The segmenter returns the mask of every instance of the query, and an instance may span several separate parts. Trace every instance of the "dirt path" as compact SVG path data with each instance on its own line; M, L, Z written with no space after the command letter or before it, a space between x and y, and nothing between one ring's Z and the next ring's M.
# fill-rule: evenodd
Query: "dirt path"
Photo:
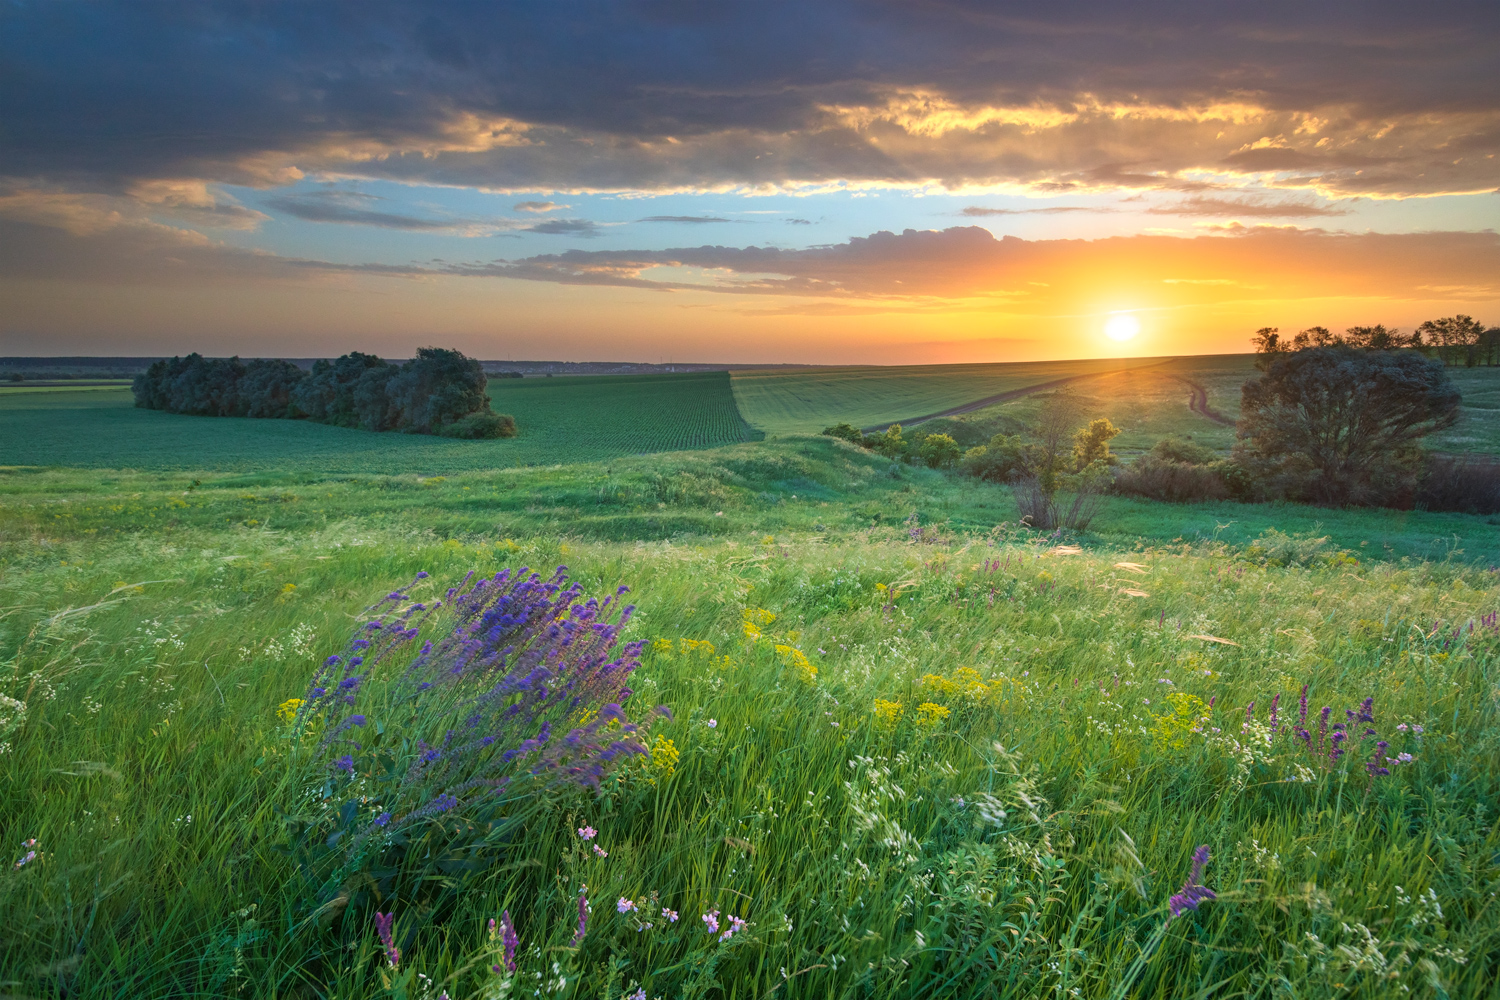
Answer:
M894 424L900 424L905 428L930 420L972 412L989 406L1022 398L1032 394L1086 379L1118 374L1124 371L1132 372L1148 370L1177 359L1169 359L1153 365L1089 373L1061 378L990 396L939 412L891 421L861 429L863 433L880 433Z
M1235 426L1234 420L1211 408L1208 404L1208 395L1205 387L1184 377L1175 375L1171 377L1190 388L1189 409L1193 412L1222 425L1229 426Z

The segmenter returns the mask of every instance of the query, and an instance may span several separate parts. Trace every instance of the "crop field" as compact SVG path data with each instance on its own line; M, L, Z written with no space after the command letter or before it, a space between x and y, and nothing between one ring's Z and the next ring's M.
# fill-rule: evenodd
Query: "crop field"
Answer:
M734 372L732 382L740 410L752 426L769 434L817 433L826 427L841 422L864 427L935 413L995 395L1059 379L1159 363L1160 359L1105 360L1054 362L827 369L802 372Z
M491 380L492 408L516 416L521 436L508 440L472 442L413 435L379 434L300 421L202 418L135 409L129 390L0 390L0 465L60 465L74 467L201 470L357 472L372 470L432 474L465 469L592 460L621 455L710 447L759 437L738 414L726 372L688 374Z

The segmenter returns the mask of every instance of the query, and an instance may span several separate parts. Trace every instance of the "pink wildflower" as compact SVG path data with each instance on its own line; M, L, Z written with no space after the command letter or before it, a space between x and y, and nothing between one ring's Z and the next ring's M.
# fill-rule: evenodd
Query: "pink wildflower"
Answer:
M589 826L585 826L578 829L577 833L580 838L586 841L592 840L597 835L597 831L593 828Z
M607 858L609 854L597 844L593 845L593 850L596 855L601 858Z
M719 911L716 908L702 915L702 919L710 933L718 933L719 929Z
M666 918L671 922L675 923L679 919L679 915L676 911L666 908L662 908L661 915Z
M617 903L617 912L622 914L637 910L637 905L632 901L625 897L620 897Z

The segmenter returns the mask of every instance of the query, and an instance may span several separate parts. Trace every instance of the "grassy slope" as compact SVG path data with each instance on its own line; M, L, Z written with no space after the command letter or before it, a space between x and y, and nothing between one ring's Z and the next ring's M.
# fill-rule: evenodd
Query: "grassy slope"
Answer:
M299 421L199 418L134 409L129 391L11 390L20 394L0 393L0 465L60 465L76 467L203 470L355 472L370 470L435 474L457 470L584 460L749 440L757 436L737 413L726 372L657 376L606 376L490 381L493 409L515 415L522 434L513 440L469 442L414 435L378 434Z
M675 777L653 786L638 777L527 831L515 854L529 865L480 878L448 925L407 942L405 967L444 980L476 953L486 918L510 907L526 944L566 945L572 894L583 880L596 907L584 956L595 996L610 956L655 994L678 995L716 952L696 916L713 905L756 922L717 971L725 997L759 997L796 969L780 996L1038 994L1109 995L1154 930L1197 842L1212 845L1209 881L1222 900L1173 925L1139 980L1144 995L1256 992L1281 977L1300 995L1387 995L1398 985L1318 958L1307 939L1363 948L1357 923L1373 928L1388 961L1413 942L1397 980L1425 990L1427 961L1452 996L1481 996L1495 971L1496 799L1496 642L1482 631L1454 648L1427 630L1500 607L1495 530L1476 517L1117 503L1080 555L1058 555L1040 540L992 528L1015 515L1006 492L911 469L892 479L883 461L825 438L792 440L592 465L468 472L434 482L409 475L211 474L105 473L38 471L0 474L0 678L33 709L0 761L0 842L40 838L43 862L0 876L0 981L28 996L182 995L243 986L245 996L380 996L373 933L315 963L318 934L287 937L296 879L274 846L277 806L291 805L273 710L340 641L352 611L421 568L441 586L471 568L568 563L592 591L629 581L640 605L635 637L708 639L731 657L728 669L680 652L649 655L637 683L642 701L672 704L678 719L660 730L683 752ZM1308 681L1315 709L1375 695L1383 734L1400 719L1428 726L1415 763L1366 793L1363 772L1279 785L1293 758L1255 765L1242 789L1232 756L1196 736L1178 750L1154 737L1167 690L1218 699L1214 725L1236 736L1245 703L1282 693L1283 720ZM1355 556L1284 567L1265 565L1239 543L1270 523L1288 531L1318 523ZM770 649L739 636L741 607L777 613L767 632L803 647L820 669L815 685L801 684ZM610 904L657 890L682 924L637 934ZM978 669L990 692L977 704L918 684L963 665ZM1400 557L1452 532L1466 551L1430 562ZM569 829L597 826L610 860L579 855ZM953 712L935 731L913 723L917 703L935 698ZM903 722L889 731L870 715L876 697L903 703ZM1412 924L1425 911L1407 900L1431 888L1444 910L1438 923ZM973 803L993 792L1011 816L997 829ZM911 516L937 530L913 543L903 522ZM890 822L916 839L893 856ZM890 602L874 586L900 581L903 595ZM471 979L446 982L453 996L472 995Z
M841 420L859 427L942 411L974 400L1071 375L1156 363L1154 359L1103 360L1083 361L831 369L803 372L734 372L733 387L742 413L751 425L770 434L816 433Z

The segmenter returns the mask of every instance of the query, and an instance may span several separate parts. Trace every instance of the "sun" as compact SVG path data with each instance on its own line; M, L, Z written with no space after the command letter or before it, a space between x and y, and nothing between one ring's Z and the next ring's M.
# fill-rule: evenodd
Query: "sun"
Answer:
M1133 315L1121 314L1110 317L1105 326L1105 332L1107 336L1116 341L1127 341L1135 337L1140 331L1140 323Z

